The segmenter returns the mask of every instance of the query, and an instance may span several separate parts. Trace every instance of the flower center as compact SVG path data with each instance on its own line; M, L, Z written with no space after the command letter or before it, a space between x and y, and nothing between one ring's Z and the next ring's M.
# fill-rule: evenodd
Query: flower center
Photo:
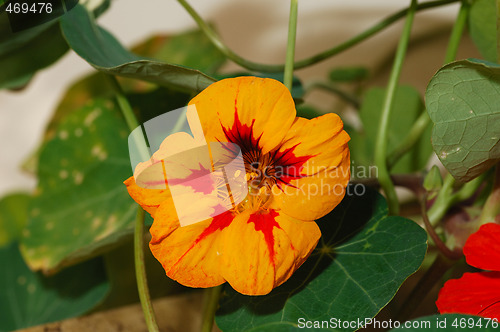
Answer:
M270 153L263 155L257 149L243 153L243 157L245 165L246 171L245 177L248 185L248 196L238 205L236 209L238 213L244 210L257 211L261 211L267 209L272 200L271 190L277 179L277 173Z

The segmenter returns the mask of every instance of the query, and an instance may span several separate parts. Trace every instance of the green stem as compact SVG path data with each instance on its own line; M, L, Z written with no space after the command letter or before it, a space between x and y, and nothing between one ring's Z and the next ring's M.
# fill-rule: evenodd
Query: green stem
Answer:
M107 76L112 87L115 92L115 98L119 108L131 132L140 126L138 121L119 83L115 76L111 75L107 75ZM149 151L142 141L136 141L136 145L142 161L148 161L151 157ZM143 132L143 137L147 142L147 138ZM133 139L137 139L139 137L132 135Z
M388 167L390 169L396 164L398 160L413 148L430 123L430 119L425 108L422 113L411 128L409 133L405 138L389 155L387 159ZM465 28L470 7L468 1L464 0L458 13L457 18L451 32L446 52L444 63L445 65L455 60L459 44Z
M411 4L397 49L393 65L386 92L381 114L381 118L375 146L375 164L378 168L379 176L379 181L387 197L390 214L399 214L399 204L397 195L387 167L386 159L387 157L387 145L389 129L389 123L392 106L394 101L395 93L409 41L417 2L416 0L411 0Z
M427 127L429 123L429 117L425 109L419 116L410 130L408 134L394 150L388 155L387 160L388 169L392 169L399 159L412 149L415 144L416 144Z
M458 252L453 251L447 247L445 243L441 239L433 227L428 218L426 205L427 203L427 195L425 192L420 198L421 212L426 230L433 241L435 245L441 253L446 257L451 260L457 260L464 256L463 255L462 251Z
M451 206L472 196L477 190L485 178L486 174L480 176L462 186L456 193L453 193L453 187L455 183L455 179L449 174L447 174L442 187L438 193L436 199L428 212L428 216L431 224L434 226L444 217L447 211Z
M214 322L215 313L216 313L221 291L223 286L221 285L216 287L208 288L205 293L204 308L202 324L201 332L211 332Z
M109 80L115 92L115 98L128 126L131 132L135 129L140 126L130 105L128 101L115 76L108 75Z
M430 222L433 227L443 218L446 213L452 202L451 198L455 181L451 174L447 174L443 183L443 185L439 191L433 204L428 212L428 217Z
M154 310L152 305L147 282L147 278L145 269L144 256L144 211L139 205L138 209L135 227L134 240L134 245L136 278L139 296L143 312L148 329L149 332L157 332L160 331L156 322Z
M455 60L460 43L465 27L466 26L470 8L469 1L467 0L463 0L456 19L449 39L444 61L444 65L445 65Z
M284 72L284 76L283 83L287 87L290 92L292 88L293 78L294 62L295 52L296 34L297 26L298 0L290 0L290 10L289 19L288 36L287 45L286 58Z
M156 321L154 312L151 301L148 287L144 261L144 210L138 205L134 236L134 257L135 263L136 279L140 301L147 326L149 332L158 332L159 330ZM113 87L118 105L130 130L132 131L139 126L139 124L132 109L117 80L114 76L108 75L109 80Z
M360 102L358 98L354 95L340 89L334 85L321 82L311 82L305 89L307 95L311 90L316 89L320 89L331 93L339 97L350 104L357 109L361 108L360 107Z
M228 58L239 65L249 70L259 72L267 73L278 72L284 72L284 64L270 65L253 62L243 58L235 53L224 44L218 35L185 0L177 0L191 16L215 47ZM374 35L407 15L409 9L404 9L399 11L352 38L334 47L308 58L295 62L294 69L301 69L320 62L340 53L352 47ZM419 11L454 3L460 0L440 0L421 3L415 9Z

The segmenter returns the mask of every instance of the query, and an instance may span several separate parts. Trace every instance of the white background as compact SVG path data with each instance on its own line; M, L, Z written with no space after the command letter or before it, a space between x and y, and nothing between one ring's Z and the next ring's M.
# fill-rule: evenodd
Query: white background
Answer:
M14 190L31 190L36 184L36 180L19 171L19 165L36 147L53 110L69 84L93 69L73 52L68 52L59 62L37 74L27 88L19 92L0 91L0 197ZM206 19L214 23L227 45L239 54L251 60L266 63L282 63L284 60L288 19L289 1L281 0L190 0L191 5ZM373 0L301 0L299 4L299 15L296 59L304 58L331 47L351 37L396 11L408 5L410 1L396 0L377 1ZM108 11L99 18L99 23L108 29L126 46L131 46L156 33L176 33L196 26L191 18L175 0L115 0ZM433 9L417 14L412 37L431 35L431 47L424 48L418 43L412 46L403 73L402 81L416 86L422 92L426 83L442 61L450 28L458 9L457 4L438 9ZM371 67L378 66L393 53L403 21L400 21L372 39L336 57L307 69L298 71L297 75L304 79L325 79L329 68L340 65L361 64ZM461 46L461 53L466 57L476 55L467 38ZM321 94L311 94L308 99L326 100ZM228 64L226 70L237 69L236 65ZM384 84L386 75L374 83Z

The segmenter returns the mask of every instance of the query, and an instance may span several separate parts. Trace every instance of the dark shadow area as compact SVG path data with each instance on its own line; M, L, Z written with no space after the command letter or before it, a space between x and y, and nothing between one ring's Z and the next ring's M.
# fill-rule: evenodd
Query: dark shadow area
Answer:
M47 277L38 272L38 277L40 282L46 290L56 291L61 297L72 298L77 298L83 295L91 289L107 282L106 273L101 256L82 263L69 267L54 275Z

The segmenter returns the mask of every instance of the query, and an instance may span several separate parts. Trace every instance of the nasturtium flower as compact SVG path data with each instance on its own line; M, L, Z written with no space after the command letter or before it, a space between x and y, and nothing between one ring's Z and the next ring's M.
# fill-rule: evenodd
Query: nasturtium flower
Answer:
M250 295L264 295L287 280L311 254L322 234L315 220L329 213L343 199L350 176L349 137L343 129L343 123L336 114L327 114L311 120L297 117L293 99L285 86L276 80L252 77L240 77L220 81L211 85L189 102L196 106L206 142L230 142L240 147L245 167L249 195L234 208L200 222L180 227L168 188L164 190L152 190L137 185L133 176L124 181L131 197L153 216L154 222L150 230L151 235L150 248L154 256L160 261L169 277L188 287L212 287L227 282L238 292Z
M460 279L455 279L447 281L441 290L436 305L441 313L459 313L475 315L492 318L500 319L500 224L489 223L482 225L478 231L470 236L465 245L464 252L468 264L483 270L488 270L488 272L465 273Z

